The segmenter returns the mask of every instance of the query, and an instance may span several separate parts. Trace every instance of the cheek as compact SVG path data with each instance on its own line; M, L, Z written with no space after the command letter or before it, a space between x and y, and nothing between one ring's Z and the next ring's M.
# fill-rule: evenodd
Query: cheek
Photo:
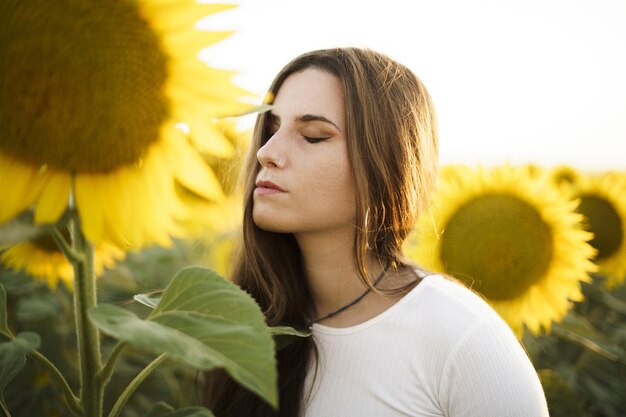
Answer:
M354 218L356 201L354 181L352 173L347 160L340 163L333 163L318 167L319 174L315 182L311 184L311 200L322 216L339 216L345 219L347 217L351 220Z

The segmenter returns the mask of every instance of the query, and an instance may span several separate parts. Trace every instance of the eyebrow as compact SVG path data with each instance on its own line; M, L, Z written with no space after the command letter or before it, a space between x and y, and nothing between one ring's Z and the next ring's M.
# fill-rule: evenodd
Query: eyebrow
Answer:
M341 132L341 128L335 123L329 119L325 117L320 115L309 114L305 114L296 117L295 120L298 122L304 122L319 121L331 124ZM274 113L270 111L269 114L270 117L279 121L280 121L280 117Z

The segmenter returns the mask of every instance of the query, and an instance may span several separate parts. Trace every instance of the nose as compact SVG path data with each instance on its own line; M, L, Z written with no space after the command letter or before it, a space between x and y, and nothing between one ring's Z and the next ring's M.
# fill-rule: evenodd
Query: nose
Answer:
M277 168L282 166L281 159L277 147L275 143L275 136L272 136L257 152L257 159L262 166L266 168L272 167Z

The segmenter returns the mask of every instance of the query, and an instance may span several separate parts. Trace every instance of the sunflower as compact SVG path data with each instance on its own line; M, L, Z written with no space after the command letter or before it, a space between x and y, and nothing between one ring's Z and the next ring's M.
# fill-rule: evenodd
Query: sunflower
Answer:
M35 240L19 243L10 247L0 254L0 262L13 270L23 270L31 276L45 281L50 289L55 289L61 280L68 288L73 289L74 270L71 264L49 236L42 236ZM121 260L126 256L123 251L108 243L102 242L94 249L94 269L97 276L101 275L105 268L112 268L117 261Z
M549 175L551 180L558 186L565 189L571 186L576 183L580 179L580 175L578 171L572 167L568 165L559 165L549 171L548 175Z
M592 235L581 228L582 215L575 213L576 202L566 199L550 182L542 180L525 168L516 168L506 165L490 169L480 168L473 170L463 168L459 176L449 173L442 177L431 209L421 217L405 248L407 255L430 269L455 276L483 296L508 323L519 337L525 324L533 333L539 333L542 327L549 331L551 322L560 320L571 306L571 301L582 300L580 281L589 282L588 273L594 270L594 264L588 259L594 255L594 250L587 242Z
M211 118L244 113L254 109L243 101L251 95L232 83L233 72L210 67L196 58L199 50L228 36L231 32L211 32L194 29L195 22L209 14L229 9L233 5L197 4L191 0L63 0L52 2L33 0L5 0L0 7L0 185L3 191L3 203L0 207L0 224L28 209L34 209L36 223L55 223L67 208L71 196L78 211L85 237L96 244L105 241L122 248L138 248L147 244L170 245L172 236L185 236L181 222L191 214L176 189L181 188L206 201L218 201L224 197L218 179L196 150L223 157L232 155L234 148L210 122ZM189 129L187 135L179 127L182 123Z
M594 260L599 268L599 272L606 277L605 285L609 288L614 288L623 282L626 277L626 177L622 174L611 172L589 175L577 174L569 181L564 184L560 183L565 192L572 197L580 200L580 204L576 210L585 216L584 222L586 229L592 232L594 236L590 243L597 251L597 255ZM558 182L559 176L558 171L552 174L552 178Z

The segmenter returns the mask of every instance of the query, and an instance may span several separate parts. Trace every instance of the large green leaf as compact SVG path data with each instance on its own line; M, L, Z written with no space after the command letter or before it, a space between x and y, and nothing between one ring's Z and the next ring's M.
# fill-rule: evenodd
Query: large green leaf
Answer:
M267 332L263 315L252 297L231 282L223 278L210 269L201 267L188 267L179 271L170 283L152 314L153 316L168 310L175 310L192 311L209 314L255 325L262 325Z
M104 332L138 347L156 353L167 353L195 367L206 370L222 366L234 379L273 405L277 406L277 380L273 341L260 309L251 297L237 286L208 269L199 267L182 269L172 280L152 314L145 321L126 310L110 305L101 305L89 311L91 318Z
M7 302L7 298L6 293L4 287L0 284L0 332L1 332L7 335L11 335L11 332L8 326L7 317L7 310L6 306Z
M36 333L28 332L19 333L16 338L8 342L0 344L0 395L12 379L14 379L24 366L26 361L26 355L40 346L40 337Z

